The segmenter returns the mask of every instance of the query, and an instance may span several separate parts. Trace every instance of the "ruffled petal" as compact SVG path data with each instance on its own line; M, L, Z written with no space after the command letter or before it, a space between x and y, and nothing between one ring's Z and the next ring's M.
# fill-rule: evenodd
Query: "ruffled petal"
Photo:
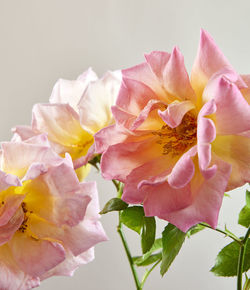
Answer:
M168 173L171 171L171 165L173 165L172 161L169 157L165 155L166 156L161 156L155 159L136 168L127 176L124 187L123 192L122 198L125 202L134 204L139 203L143 203L146 196L146 191L144 185L150 184L154 184L158 181L160 177L163 177L164 181L166 181Z
M60 244L53 242L45 240L38 240L32 237L29 237L22 233L16 233L15 235L9 243L12 252L19 267L26 273L34 277L38 277L49 270L53 268L60 263L65 260L65 252L63 248Z
M250 180L250 154L249 137L229 135L225 136L218 136L215 140L212 145L212 151L223 160L228 163L232 165L232 173L231 173L228 185L227 190L231 190L235 188L239 187L243 185Z
M216 105L213 99L212 101L207 102L202 108L198 116L197 137L197 144L199 164L200 169L204 177L208 179L212 177L215 173L217 168L216 169L216 165L209 167L211 160L211 144L209 143L213 142L216 137L216 129L214 124L212 120L208 118L205 117L205 116L214 114L216 110Z
M96 133L101 129L113 123L113 119L111 111L111 106L115 104L118 93L120 88L121 82L121 75L120 70L116 72L108 72L100 79L94 82L91 82L86 89L81 98L78 105L80 117L80 121L83 128L84 129L92 134Z
M63 160L56 153L51 150L47 143L43 144L39 144L43 138L48 139L43 135L28 139L24 142L6 142L2 143L2 170L8 173L18 176L20 179L25 177L25 175L29 169L28 175L35 177L38 173L45 170L44 166L36 165L31 164L38 163L43 164L47 167L53 164L54 165L60 164ZM32 168L29 170L30 166Z
M164 212L158 214L155 212L153 213L159 217L166 220L173 224L183 231L186 232L190 228L196 224L202 222L206 222L214 228L217 226L218 216L224 194L231 171L231 166L228 164L217 158L214 163L217 167L217 171L213 177L209 179L204 179L200 173L196 170L196 174L191 182L192 202L187 206L182 209L177 210L164 214ZM178 195L179 191L175 193Z
M8 245L9 244L6 244L0 247L0 260L1 282L1 289L4 290L28 290L39 286L40 285L40 281L39 277L32 277L22 271L18 266L15 261L11 251Z
M221 135L225 135L238 134L250 130L250 107L245 99L236 85L228 81L225 77L221 77L209 83L204 93L207 95L209 94L213 96L217 107L216 116L216 128L217 134ZM234 118L232 123L232 116L237 116L237 118Z
M126 178L131 171L135 168L157 157L162 155L161 150L161 145L155 143L155 139L154 137L148 140L139 142L115 144L116 145L109 146L102 156L101 163L101 167L102 173L104 178L109 179L116 179L124 182ZM119 162L111 162L114 160L119 160Z
M198 97L200 97L208 81L213 74L217 72L223 68L228 68L234 70L226 58L216 44L212 38L205 30L201 30L200 42L197 54L195 61L193 65L191 76L191 83ZM238 75L237 85L242 88L246 86L243 80Z
M189 111L195 108L194 104L190 101L185 101L181 102L174 102L169 105L165 111L158 111L159 115L162 119L169 127L174 128L175 128L180 125L185 114Z
M193 163L192 158L196 155L197 151L196 145L189 150L181 156L181 157L178 161L174 166L171 172L167 177L168 183L171 187L176 189L185 187L191 180L195 172L195 167Z
M12 237L22 224L24 217L23 211L20 207L5 225L1 226L0 227L0 233L1 231L0 240L0 246L1 246L11 239Z
M98 79L97 76L91 68L89 68L89 69L80 76L79 76L77 80L72 81L68 80L60 79L57 82L54 86L50 99L50 103L54 103L69 104L77 113L78 111L78 104L84 92L91 81L95 81Z
M49 140L60 145L65 150L56 153L62 154L66 152L70 153L73 159L79 158L81 156L86 154L89 148L93 142L93 136L84 130L83 130L80 124L79 117L75 111L67 104L36 104L33 109L33 113L32 128L37 131L47 133Z
M153 90L156 95L162 99L166 98L166 93L159 80L155 74L152 70L150 65L146 62L145 64L145 62L131 68L123 70L122 71L123 78L130 79L143 84L147 86Z
M191 100L194 104L196 101L196 97L189 80L188 74L185 67L184 60L183 56L177 47L175 47L172 52L169 60L163 72L163 83L166 90L169 94L175 97L175 99L180 100Z
M154 51L146 55L145 53L145 56L146 60L149 65L154 73L163 85L164 79L163 81L164 71L166 66L169 61L171 54L166 52L158 51Z

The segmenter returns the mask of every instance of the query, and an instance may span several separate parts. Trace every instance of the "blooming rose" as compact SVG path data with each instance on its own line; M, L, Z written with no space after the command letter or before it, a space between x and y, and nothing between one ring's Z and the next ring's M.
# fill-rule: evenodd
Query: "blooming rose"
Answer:
M72 275L78 266L89 262L94 259L93 245L107 239L99 220L99 210L96 186L93 182L79 183L70 158L68 154L64 160L50 149L46 135L38 135L24 142L10 142L2 143L2 149L0 153L0 257L0 290L30 289L39 285L40 281L53 275Z
M113 117L111 111L111 107L115 102L120 87L121 79L120 71L108 72L99 80L97 76L92 69L88 69L74 81L60 79L55 85L53 89L49 104L36 104L33 109L32 119L32 123L31 127L27 126L17 126L13 131L23 140L28 138L37 134L46 133L53 149L63 157L67 151L71 156L74 163L74 167L78 168L84 164L93 156L94 150L93 144L94 140L93 134L99 131L100 129L113 123Z
M97 152L104 152L101 162L101 168L104 178L120 180L125 183L122 199L128 203L137 204L143 203L146 216L157 216L172 223L185 232L192 226L200 222L205 222L216 228L219 211L225 191L242 185L250 179L250 144L249 140L250 120L250 76L239 76L228 62L207 32L202 30L200 44L197 56L193 66L190 81L180 51L175 47L171 54L164 52L156 51L145 55L146 62L122 71L123 81L116 105L112 109L116 124L103 129L95 137Z

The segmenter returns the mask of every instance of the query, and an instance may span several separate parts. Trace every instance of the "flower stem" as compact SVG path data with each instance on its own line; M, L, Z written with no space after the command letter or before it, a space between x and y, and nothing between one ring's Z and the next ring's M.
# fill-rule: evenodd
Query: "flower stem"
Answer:
M147 271L146 271L145 275L143 277L141 284L141 289L142 289L149 275L157 265L161 262L162 258L161 258Z
M135 265L130 252L126 239L122 229L122 224L120 220L120 212L119 214L119 223L117 229L118 234L119 234L122 241L122 243L126 253L130 266L133 276L136 285L136 289L138 290L142 290L142 286L139 280L135 266Z
M201 225L208 228L212 230L214 230L223 234L226 236L230 237L232 239L241 245L242 245L242 241L237 237L233 234L229 232L227 232L223 230L216 228L215 229L208 225L209 224L204 223L200 223L200 225Z
M246 247L247 241L248 243L248 238L250 234L250 227L249 227L247 232L243 240L242 241L240 249L238 262L237 277L237 290L242 290L242 275L243 271L244 259Z

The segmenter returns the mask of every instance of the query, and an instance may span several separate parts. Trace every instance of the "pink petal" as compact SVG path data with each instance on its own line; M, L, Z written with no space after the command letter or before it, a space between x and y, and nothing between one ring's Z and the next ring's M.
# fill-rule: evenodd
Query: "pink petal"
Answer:
M195 104L196 98L196 97L190 83L188 74L185 68L183 55L181 53L177 47L175 47L172 52L169 60L163 72L163 78L164 86L167 92L175 97L175 99L184 100L192 100Z
M26 234L21 233L17 233L12 239L9 244L14 257L17 263L22 270L28 274L35 277L40 276L60 263L65 260L65 252L63 248L60 244L51 242L46 240L37 240L31 237L26 236Z
M241 75L241 76L243 80L247 85L247 88L243 88L241 91L242 94L250 106L250 75Z
M197 151L196 145L195 147L193 147L181 156L181 157L175 165L170 173L167 178L168 182L171 187L176 189L185 187L191 180L193 176L195 171L195 167L193 163L192 158L196 155Z
M169 186L167 182L166 182L152 186L145 186L144 189L146 192L146 197L144 201L144 210L146 216L157 216L161 218L169 213L177 211L187 207L192 203L192 195L190 185L187 185L179 189L175 189Z
M173 224L183 231L186 232L189 228L198 223L202 222L206 222L214 228L217 226L218 215L231 171L231 166L219 159L215 159L215 163L217 167L217 171L213 177L209 179L204 179L200 173L196 172L196 176L194 178L191 183L192 193L193 198L190 205L182 209L170 212L165 214L163 213L158 214L158 217L166 220Z
M69 227L65 227L63 240L63 244L72 251L75 257L76 256L88 250L95 245L100 242L106 241L107 237L100 222L98 221L93 220L89 219L84 219L84 221L80 223L80 224L76 226L71 228Z
M192 87L193 87L197 95L197 96L201 96L202 92L205 87L207 82L211 77L215 73L221 69L226 67L232 70L234 70L230 64L216 44L212 38L205 30L201 30L200 43L195 61L192 69L191 78ZM238 78L237 85L241 87L245 87L245 83L239 76Z
M158 97L163 98L166 96L166 93L162 87L162 85L157 77L152 70L149 64L147 63L142 63L140 64L128 69L122 70L122 74L124 78L133 80L141 83L149 87Z
M85 264L91 262L94 258L94 248L90 248L90 249L80 255L75 257L72 253L68 252L66 252L66 259L61 263L54 268L42 275L41 280L47 279L48 278L52 276L59 276L57 275L64 276L73 276L73 275L75 271L80 265Z
M170 104L165 111L158 111L159 115L162 119L169 127L174 128L180 125L185 114L189 111L195 108L195 107L191 101L184 101L182 102L175 102Z
M81 167L86 165L90 159L91 160L94 156L95 152L95 144L93 144L89 149L86 155L74 160L73 162L74 166L74 169L77 169Z
M101 163L101 167L102 173L104 178L109 179L116 179L124 182L126 178L133 169L157 157L162 155L161 148L159 144L155 143L155 138L153 138L139 142L123 143L113 145L108 147L107 152L106 150L102 156ZM117 164L117 159L119 161Z
M10 219L7 223L2 226L0 226L0 233L1 231L0 240L0 246L1 246L11 239L12 237L22 224L24 217L23 210L20 208L19 208Z
M159 181L159 176L164 178L165 182L167 178L167 175L171 169L172 161L170 157L165 155L166 156L161 156L138 167L131 171L131 173L127 176L123 192L122 198L125 202L134 204L141 203L144 201L146 195L146 191L144 187L145 184L154 184Z
M116 123L117 125L122 126L126 128L130 128L133 123L136 119L136 116L132 114L129 113L123 109L117 106L112 106L111 109L113 115Z
M214 87L213 93L215 102L217 107L216 118L216 124L217 134L226 135L238 134L246 131L250 130L250 107L235 84L230 83L228 80L223 77L215 83L211 83L212 88L210 88L210 92ZM232 123L232 116L237 116L237 118L234 118Z
M207 102L202 108L198 116L197 135L197 145L199 162L199 166L202 173L204 177L208 179L210 178L215 174L216 170L216 165L213 166L209 168L208 167L211 161L211 144L210 144L216 137L216 129L214 124L212 120L204 117L207 115L210 115L216 112L216 106L214 100L210 100L212 101Z
M228 163L232 166L232 172L228 184L227 190L231 190L241 186L250 181L250 152L249 139L248 137L240 136L226 135L228 136L218 136L213 143L213 152L223 160Z
M23 141L30 138L38 134L36 132L32 130L31 126L23 126L19 125L21 126L16 126L16 127L12 129L12 131L14 134L12 141Z
M165 106L166 105L162 102L157 100L150 100L140 113L139 115L133 122L129 128L132 132L133 131L137 129L142 130L145 128L147 130L157 130L161 128L161 127L165 124L153 116L153 118L150 118L150 113Z
M11 186L21 186L21 182L17 176L11 174L7 174L4 172L0 170L0 190L2 191L6 189Z
M113 145L117 143L121 143L123 141L127 138L127 135L125 131L123 130L119 130L119 126L117 129L117 126L113 125L111 125L101 130L94 136L95 138L95 152L98 153L103 153L106 149L107 151L108 146Z
M89 83L90 81L94 81L98 79L97 75L96 74L90 66L88 69L89 70L84 71L83 73L78 76L77 80L86 83L84 82Z
M125 77L124 76L123 81L117 100L116 105L132 115L138 116L140 112L147 104L151 99L159 100L159 98L157 94L147 85L142 82L140 82L136 79L132 79Z
M8 196L1 201L5 204L1 204L0 207L0 226L3 226L7 224L10 220L16 213L22 202L25 197L25 195L20 195L22 194L16 195L18 194L13 194L11 195L6 195ZM13 221L12 219L12 223L15 219L15 217Z
M163 80L164 70L170 58L171 54L170 54L166 52L158 51L154 51L146 55L145 53L145 56L146 60L149 65L154 73L160 81L162 84L163 82Z
M19 178L23 178L27 172L30 166L34 163L43 163L46 167L52 164L54 165L62 163L62 159L46 145L40 144L42 145L36 144L36 140L40 140L40 138L45 136L37 136L30 139L28 139L24 142L6 142L2 143L2 168L5 172L13 174L19 177ZM30 169L29 174L30 176L34 176L43 168L38 169L34 164L33 169Z
M24 290L28 290L39 286L40 285L40 281L39 277L32 277L23 272L18 266L15 261L10 250L9 246L6 244L0 247L0 261L1 283L1 289L6 290L17 290L15 289Z

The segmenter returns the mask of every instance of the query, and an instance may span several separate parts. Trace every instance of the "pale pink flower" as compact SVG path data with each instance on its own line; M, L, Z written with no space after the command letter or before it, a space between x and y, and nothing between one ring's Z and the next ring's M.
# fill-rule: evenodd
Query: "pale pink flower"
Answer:
M101 167L104 178L120 180L125 183L122 199L128 203L137 204L143 203L146 216L157 216L172 223L185 232L192 226L200 222L205 222L216 228L219 211L225 191L242 185L250 179L250 144L249 140L250 118L249 98L250 94L250 76L239 76L233 69L208 33L202 30L200 44L197 56L193 66L190 81L184 65L184 60L178 48L174 48L171 54L157 51L145 55L146 62L122 71L123 81L116 105L112 109L116 124L103 129L95 137L97 152L102 153Z
M79 265L89 263L94 257L93 246L107 239L104 231L99 221L99 209L96 185L92 182L79 183L78 179L75 173L71 159L68 154L64 160L52 151L45 135L39 135L22 142L8 142L2 143L2 149L0 153L0 274L0 290L25 290L39 286L40 281L53 275L72 275Z
M66 152L70 154L74 162L75 169L87 163L94 153L94 140L93 135L101 129L113 123L114 122L111 110L111 106L115 104L121 82L121 71L107 72L100 80L91 68L86 71L77 78L78 79L73 81L60 79L54 86L50 99L50 103L46 104L36 104L33 109L32 116L32 126L18 126L14 129L15 135L13 141L18 140L24 140L37 134L46 133L53 149L60 155L64 156Z

